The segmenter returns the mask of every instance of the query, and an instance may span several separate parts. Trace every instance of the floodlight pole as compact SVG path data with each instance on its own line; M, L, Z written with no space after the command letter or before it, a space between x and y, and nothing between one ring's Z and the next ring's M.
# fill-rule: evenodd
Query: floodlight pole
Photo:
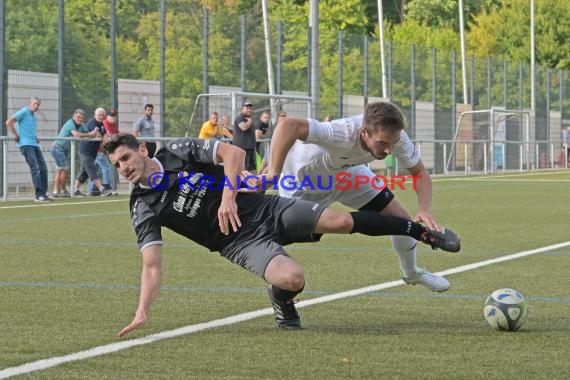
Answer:
M534 17L535 9L534 0L530 0L530 19L531 49L530 54L531 52L531 110L535 111L535 79L536 81L535 74L535 26Z
M319 0L310 0L309 24L311 32L311 39L310 43L311 49L311 65L310 69L311 75L311 95L312 99L311 116L313 118L319 118L320 108L320 65L319 42Z
M381 58L381 66L382 88L382 97L386 99L387 97L387 80L385 59L384 42L384 36L383 13L383 7L382 0L378 0L378 12L379 34L379 38Z
M462 73L463 93L463 104L469 104L468 94L467 81L466 58L465 40L464 25L464 13L463 0L459 0L459 10L460 32L461 56Z
M269 23L268 8L267 0L262 0L263 21L264 33L265 46L267 74L269 92L270 96L275 94L275 84L273 68L271 56L272 56L271 52L270 29ZM270 112L272 117L274 117L275 104L275 100L272 96L270 99Z

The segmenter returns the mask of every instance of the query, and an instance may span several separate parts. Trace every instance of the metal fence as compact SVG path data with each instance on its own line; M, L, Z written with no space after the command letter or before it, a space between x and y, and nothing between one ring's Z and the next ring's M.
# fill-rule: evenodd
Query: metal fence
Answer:
M130 129L132 120L141 113L145 102L153 102L159 130L156 136L183 136L187 130L197 97L216 87L231 88L241 92L268 93L261 5L246 15L232 14L225 7L208 10L200 0L100 0L70 2L62 0L0 0L0 92L1 135L6 136L4 121L16 110L26 105L31 96L41 94L45 128L44 135L53 137L76 108L84 108L89 115L96 107L119 108L118 120L122 129ZM491 57L469 57L466 63L468 83L468 99L463 99L460 77L461 63L458 53L386 42L386 70L388 98L403 109L408 119L408 133L417 141L449 141L453 139L461 112L499 107L530 112L532 128L531 142L542 141L536 153L542 158L561 148L560 131L570 124L570 89L567 71L536 67L535 86L531 86L530 64L504 61ZM360 113L367 102L381 97L380 48L376 38L333 32L333 37L321 33L320 98L311 100L321 114L311 116L319 119L328 114L339 117ZM271 40L276 92L310 96L310 47L308 30L285 20L271 18ZM423 112L426 107L435 114L431 132L424 127ZM531 91L534 87L535 106L531 104ZM444 170L437 161L433 170ZM4 150L0 157L15 153ZM441 156L441 146L433 151Z

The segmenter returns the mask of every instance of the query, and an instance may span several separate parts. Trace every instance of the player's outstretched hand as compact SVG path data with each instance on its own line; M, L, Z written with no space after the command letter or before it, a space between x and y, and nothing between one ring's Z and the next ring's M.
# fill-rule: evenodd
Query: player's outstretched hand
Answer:
M431 214L432 213L419 211L415 216L414 218L414 222L421 223L426 227L432 230L435 230L439 232L443 232L443 227L440 226L435 219Z
M137 313L131 323L120 331L119 331L117 335L118 337L122 337L129 333L130 332L141 327L147 323L148 322L148 318L144 315L140 315Z

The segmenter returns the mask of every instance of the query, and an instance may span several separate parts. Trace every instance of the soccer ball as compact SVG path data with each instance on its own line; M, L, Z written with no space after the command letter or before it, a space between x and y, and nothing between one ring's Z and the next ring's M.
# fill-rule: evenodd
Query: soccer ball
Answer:
M516 290L508 288L503 288L495 291L486 299L484 309L484 316L488 324L495 329L500 330L516 331L522 326L527 316L527 306L522 294Z

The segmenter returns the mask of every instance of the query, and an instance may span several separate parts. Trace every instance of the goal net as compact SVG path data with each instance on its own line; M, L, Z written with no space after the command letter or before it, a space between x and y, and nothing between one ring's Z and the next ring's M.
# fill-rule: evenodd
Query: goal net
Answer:
M276 121L280 112L285 112L287 116L305 118L309 117L311 110L311 98L298 93L290 92L278 95L232 91L228 91L227 88L219 88L220 92L214 91L214 93L200 94L197 98L191 115L189 124L187 129L186 136L198 136L201 127L203 123L209 120L209 116L211 112L217 112L219 116L219 125L222 125L224 117L228 117L231 125L240 112L243 103L248 102L253 105L252 114L254 120L258 119L262 112L269 112L272 126Z
M531 160L530 144L529 140L530 116L527 111L494 109L489 110L469 111L464 112L460 115L450 151L446 153L446 173L461 172L467 173L471 172L488 173L522 170L529 167Z

